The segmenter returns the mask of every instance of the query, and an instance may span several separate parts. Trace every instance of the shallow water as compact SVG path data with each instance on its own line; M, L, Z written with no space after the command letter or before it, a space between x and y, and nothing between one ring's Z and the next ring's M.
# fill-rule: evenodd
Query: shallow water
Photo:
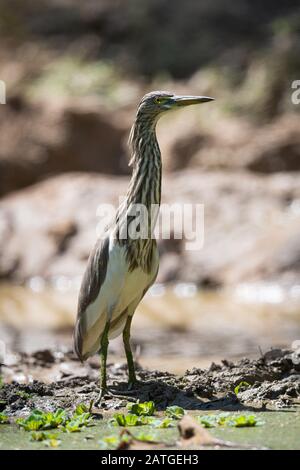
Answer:
M286 410L288 411L260 412L254 412L258 419L264 423L261 426L249 428L241 428L221 427L209 429L210 433L217 438L237 444L233 447L238 449L240 445L250 446L256 448L283 449L299 449L300 417L299 411ZM61 442L59 449L101 449L100 440L105 437L119 434L120 429L108 424L107 419L96 422L96 426L87 428L81 432L69 434L54 430ZM43 442L30 442L30 433L19 429L14 425L2 425L0 429L0 449L48 449ZM141 433L154 435L157 441L165 442L168 448L173 448L178 440L179 436L177 428L163 429L154 429L148 426L129 428L133 435ZM199 412L190 412L188 414L199 415Z
M257 355L271 347L291 347L294 341L300 340L300 285L285 288L275 284L243 284L230 289L219 291L199 291L194 284L177 284L173 286L165 286L156 284L147 295L139 307L134 318L132 333L133 342L136 354L142 364L147 366L178 373L193 366L204 367L212 361L235 358L245 355ZM71 347L71 335L75 317L78 287L78 281L71 282L63 278L57 279L50 285L46 285L42 279L34 278L25 286L0 284L0 338L5 344L7 350L18 350L30 352L34 350L57 347ZM120 338L111 342L110 349L115 358L124 358Z

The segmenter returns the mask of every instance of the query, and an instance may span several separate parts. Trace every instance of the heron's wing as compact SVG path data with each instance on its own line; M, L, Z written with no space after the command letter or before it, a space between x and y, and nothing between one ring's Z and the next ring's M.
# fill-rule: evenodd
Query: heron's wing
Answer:
M109 235L104 238L99 239L90 255L85 273L82 282L79 295L77 318L75 327L73 341L74 339L74 350L80 360L84 360L85 358L82 351L83 349L83 342L85 330L85 313L87 309L96 299L105 280L107 269L109 254Z
M118 317L114 319L114 320L111 324L109 332L109 339L113 339L119 336L119 335L123 330L128 316L133 316L137 307L149 289L154 283L158 273L158 265L156 271L156 272L142 292L142 293L135 298L128 306L124 311L122 311Z

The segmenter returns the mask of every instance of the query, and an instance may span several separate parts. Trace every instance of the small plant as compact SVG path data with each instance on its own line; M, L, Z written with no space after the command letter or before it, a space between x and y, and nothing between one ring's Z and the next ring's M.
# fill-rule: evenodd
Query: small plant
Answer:
M88 413L90 413L90 409L83 403L79 404L78 404L75 409L74 415L80 415Z
M78 415L75 414L69 421L68 420L63 429L63 430L69 432L77 432L81 431L82 428L93 425L92 424L92 419L90 413L86 412Z
M255 415L239 415L241 416L236 416L229 420L228 423L229 426L238 427L253 427L262 425L263 423L262 421L257 419Z
M198 420L201 425L206 428L211 428L219 426L242 427L250 427L259 426L264 423L258 419L257 419L255 415L231 415L228 413L222 413L220 414L214 414L199 416Z
M118 436L114 435L109 436L105 437L100 440L99 439L99 444L102 449L116 449L121 445L119 444L124 443L129 442L133 435L125 433L121 433Z
M125 415L121 413L118 413L113 415L112 424L113 424L125 427L146 425L151 423L154 420L149 417L145 416L138 416L134 414L128 413L130 414Z
M46 439L44 442L44 444L48 447L56 448L61 444L61 440L55 439Z
M158 440L155 435L151 433L147 433L141 432L135 434L127 433L122 431L119 436L113 435L105 437L99 440L99 444L102 449L115 449L119 447L121 443L128 442L133 439L134 440L145 442L154 443Z
M0 424L9 424L9 418L5 413L1 412L0 415Z
M156 410L155 409L155 405L153 401L147 401L149 402L139 403L132 403L128 404L128 408L129 412L138 416L153 416Z
M175 427L175 421L170 418L165 418L162 420L156 420L151 423L154 427L162 429L168 428Z
M92 424L92 418L85 405L82 404L77 406L72 416L69 416L65 410L59 409L54 412L44 412L40 410L33 410L29 416L25 418L20 418L16 420L16 423L26 431L33 431L46 430L58 428L68 432L75 432L79 431L83 428Z
M217 426L218 425L216 417L213 415L205 415L203 416L198 416L198 418L197 418L200 424L205 428L212 428Z
M59 446L61 442L56 434L48 433L50 432L32 431L31 434L30 440L32 441L39 442L43 442L46 446L51 447L57 447Z
M235 395L238 395L238 393L245 390L250 387L251 387L251 383L250 385L249 383L245 381L241 381L234 389L234 390Z
M25 430L28 431L37 431L37 430L45 428L46 422L45 417L45 413L39 410L33 410L31 414L28 417L24 418L18 418L16 421L17 424Z
M24 391L20 391L22 390L18 391L17 390L16 395L17 395L21 398L25 400L27 400L31 398L32 396L32 395Z
M142 432L135 434L133 437L136 439L140 441L147 442L155 442L157 439L154 434L147 434L143 432Z
M110 448L117 448L120 442L120 438L117 436L108 436L98 441L101 448L105 449Z
M184 416L185 412L185 411L182 407L174 405L175 406L170 406L166 408L165 413L166 416L170 418L175 419L177 420L182 418Z

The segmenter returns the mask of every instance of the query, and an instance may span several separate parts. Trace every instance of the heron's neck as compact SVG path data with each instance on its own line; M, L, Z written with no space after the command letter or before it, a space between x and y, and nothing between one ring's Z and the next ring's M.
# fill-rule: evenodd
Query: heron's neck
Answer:
M155 245L155 241L153 238L153 232L158 215L158 208L160 204L161 196L161 158L160 151L156 136L155 123L140 122L140 120L133 125L130 137L130 143L132 154L131 164L133 168L132 176L125 200L121 205L118 210L116 218L116 235L119 243L125 246L127 260L129 264L129 269L132 270L139 266L146 272L151 272ZM130 222L136 221L137 216L139 229L146 230L142 236L133 239L129 234ZM124 240L123 236L124 232L126 236Z
M131 132L130 139L130 143L132 155L130 164L133 168L132 178L128 190L126 198L128 204L144 204L149 210L152 205L159 205L161 200L161 154L156 135L156 123L142 122L135 122Z

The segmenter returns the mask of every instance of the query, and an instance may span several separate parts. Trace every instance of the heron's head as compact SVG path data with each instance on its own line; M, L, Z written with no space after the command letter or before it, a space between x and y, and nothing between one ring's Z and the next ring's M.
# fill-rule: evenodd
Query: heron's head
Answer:
M181 108L187 106L209 102L215 99L210 97L204 96L195 96L175 95L169 92L163 91L154 91L145 95L142 99L139 105L137 113L137 117L148 119L156 121L159 116L167 111Z

